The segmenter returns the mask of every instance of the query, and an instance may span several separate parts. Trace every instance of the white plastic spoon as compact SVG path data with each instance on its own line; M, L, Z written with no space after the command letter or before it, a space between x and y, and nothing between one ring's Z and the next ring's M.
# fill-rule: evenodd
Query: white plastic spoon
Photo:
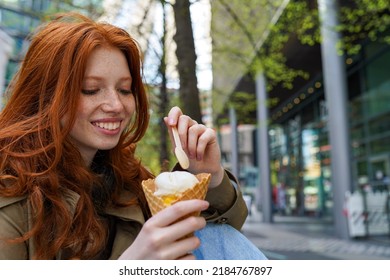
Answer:
M174 152L177 159L179 163L183 169L188 169L189 167L189 160L187 155L184 151L181 144L178 132L176 127L172 127L172 131L174 139L175 145L176 146Z

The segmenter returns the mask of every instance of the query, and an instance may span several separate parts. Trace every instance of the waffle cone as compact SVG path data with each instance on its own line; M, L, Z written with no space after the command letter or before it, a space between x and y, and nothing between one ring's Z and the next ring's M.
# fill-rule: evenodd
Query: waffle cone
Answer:
M195 175L199 181L196 185L189 189L178 195L173 196L169 199L169 203L165 202L163 197L157 196L154 194L156 187L154 183L154 179L150 179L142 181L142 185L149 207L151 211L152 215L154 215L163 209L179 201L194 199L205 199L209 183L211 178L211 174L207 173L201 173L196 175ZM198 215L201 213L194 213L192 215Z

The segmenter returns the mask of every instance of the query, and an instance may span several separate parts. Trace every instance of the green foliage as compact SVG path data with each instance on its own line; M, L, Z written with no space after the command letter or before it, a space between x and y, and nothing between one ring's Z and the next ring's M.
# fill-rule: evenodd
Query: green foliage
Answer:
M264 72L267 79L267 90L270 91L277 86L289 89L293 88L294 81L298 78L309 79L309 73L289 67L285 54L285 48L291 42L297 42L303 45L314 46L320 44L321 36L319 12L316 6L317 1L301 0L291 0L275 24L271 24L272 15L276 15L282 1L246 0L244 6L240 0L214 0L213 2L215 20L212 25L214 61L213 68L219 78L215 85L214 92L220 96L228 92L232 94L230 106L234 106L239 114L244 114L243 120L247 120L249 115L253 115L254 106L248 105L250 98L234 91L234 82L232 90L226 86L231 81L235 81L237 75L249 72L254 76L259 72ZM366 40L384 42L390 44L389 28L390 24L390 9L389 0L356 0L343 2L348 5L340 7L340 23L338 30L343 33L343 38L338 44L339 55L351 55L359 53L362 49L361 44ZM221 80L221 76L226 78Z
M271 26L271 31L263 48L259 51L252 71L264 71L267 79L268 90L272 90L272 88L278 85L288 89L292 89L294 80L298 77L309 79L309 74L299 69L290 68L286 63L286 58L283 51L287 42L296 36L301 43L313 46L319 42L320 36L318 18L318 12L311 10L306 1L294 1L287 6L278 21L276 25Z
M354 5L340 8L340 15L341 23L339 29L343 34L343 41L339 44L340 52L349 54L350 55L357 54L361 49L360 43L365 40L378 41L386 43L390 43L389 36L386 36L384 33L389 30L390 22L390 6L388 0L380 0L376 1L368 0L355 0Z
M243 123L248 124L252 123L254 118L256 117L252 114L257 112L256 111L257 105L256 96L251 93L245 92L234 92L230 101L229 104L231 106L236 110L236 113L238 118L237 122L239 123Z
M227 107L232 107L235 109L237 117L237 122L240 124L256 124L257 104L256 96L252 93L248 92L238 91L233 93L231 99L227 105ZM225 114L219 118L218 122L218 126L229 123L229 119L227 109ZM279 100L276 98L271 98L267 100L267 106L270 107L274 106Z
M290 68L285 64L286 59L282 53L274 52L272 53L264 54L257 57L257 61L259 61L257 65L261 64L261 66L267 78L267 90L270 91L275 85L281 84L284 88L291 89L293 88L293 83L296 78L299 77L306 79L309 79L309 74L306 72L299 69ZM259 68L256 68L256 64L253 64L253 72L259 71Z

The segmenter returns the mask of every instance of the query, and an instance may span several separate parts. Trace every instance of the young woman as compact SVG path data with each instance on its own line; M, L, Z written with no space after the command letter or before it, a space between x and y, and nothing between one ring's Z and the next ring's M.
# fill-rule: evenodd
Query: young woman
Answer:
M140 51L135 41L126 31L107 23L97 23L79 14L65 14L40 27L32 38L31 43L20 69L8 89L9 98L5 107L0 114L0 259L191 259L205 257L199 250L200 243L207 250L208 239L215 235L215 230L205 231L206 220L211 223L227 223L239 230L246 218L247 210L238 187L234 185L234 178L222 168L220 161L220 151L214 131L201 125L182 113L178 107L172 108L165 120L168 129L177 126L182 144L190 159L189 173L207 172L213 174L206 201L194 200L180 202L151 217L141 186L141 180L153 177L134 155L136 144L143 136L147 128L149 118L147 98L142 81ZM181 218L195 211L202 211L202 217ZM182 238L193 231L201 232L197 236Z

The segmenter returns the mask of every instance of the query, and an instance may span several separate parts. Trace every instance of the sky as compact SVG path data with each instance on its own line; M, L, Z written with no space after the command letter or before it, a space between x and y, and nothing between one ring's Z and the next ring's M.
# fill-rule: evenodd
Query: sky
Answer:
M205 90L210 90L212 86L212 69L211 65L212 59L211 53L212 49L211 44L210 29L211 13L211 9L209 0L201 0L191 5L191 14L193 26L195 45L197 56L197 64L198 70L197 74L198 82L198 88Z

